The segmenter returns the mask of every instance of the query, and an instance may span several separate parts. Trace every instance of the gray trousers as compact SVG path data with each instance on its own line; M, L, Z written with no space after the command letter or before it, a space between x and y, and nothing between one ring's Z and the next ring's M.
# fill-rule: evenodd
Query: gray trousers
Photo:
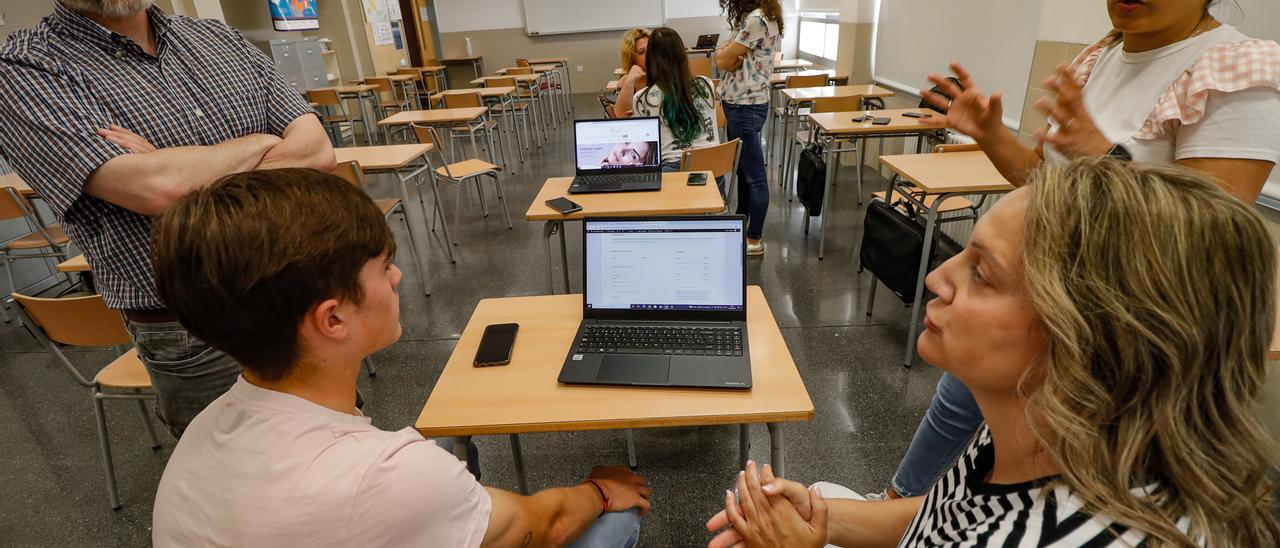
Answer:
M151 379L153 388L157 395L157 413L175 438L180 438L185 429L198 413L233 386L241 371L241 366L233 358L192 335L178 322L152 323L140 323L126 320L126 326Z

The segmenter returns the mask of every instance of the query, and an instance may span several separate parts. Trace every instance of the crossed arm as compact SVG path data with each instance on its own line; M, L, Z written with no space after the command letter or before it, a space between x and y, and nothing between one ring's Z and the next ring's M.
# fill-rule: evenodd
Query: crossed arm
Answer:
M730 41L728 44L716 50L715 57L715 61L720 71L731 71L736 70L741 67L745 57L752 51L745 46L735 41Z
M143 138L126 129L115 126L98 130L101 137L132 152L116 157L103 164L91 174L84 186L85 193L139 213L152 216L161 214L178 199L192 190L206 186L229 174L257 169L288 167L307 167L324 170L333 169L335 162L334 153L321 124L313 114L304 114L288 125L281 137L264 134L253 134L233 139L211 146L198 146L157 149Z

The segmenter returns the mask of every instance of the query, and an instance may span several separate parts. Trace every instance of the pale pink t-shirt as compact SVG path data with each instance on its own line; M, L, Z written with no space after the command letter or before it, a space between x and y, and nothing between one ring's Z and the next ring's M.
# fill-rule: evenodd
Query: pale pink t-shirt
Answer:
M153 512L153 541L156 546L429 546L472 547L481 545L491 511L491 498L459 460L410 428L392 433L374 428L367 417L340 413L298 397L253 386L241 376L235 385L196 417L185 432L162 475Z

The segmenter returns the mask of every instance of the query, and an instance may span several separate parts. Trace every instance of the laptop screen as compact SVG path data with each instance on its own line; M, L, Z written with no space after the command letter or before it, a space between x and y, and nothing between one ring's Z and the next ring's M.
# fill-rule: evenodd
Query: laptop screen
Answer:
M721 218L709 217L705 220L683 220L585 221L585 307L594 310L708 311L744 312L744 222L742 218Z
M657 168L660 164L660 119L656 118L642 118L575 122L575 136L577 169L581 171L620 168Z

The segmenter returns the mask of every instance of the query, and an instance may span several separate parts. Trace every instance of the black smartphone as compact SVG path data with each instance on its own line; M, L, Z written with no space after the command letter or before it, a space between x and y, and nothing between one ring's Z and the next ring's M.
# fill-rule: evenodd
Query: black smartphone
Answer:
M705 173L699 172L694 173L689 173L687 180L687 186L704 186L707 182L707 178Z
M514 323L490 325L486 327L473 362L474 367L506 365L510 363L516 336L520 325Z
M852 121L855 122L865 122L875 119L869 115L862 115L853 118Z
M545 204L562 214L569 214L582 210L582 207L578 204L564 197L560 197L545 201Z
M907 112L902 114L903 116L912 118L916 118L920 119L933 117L931 114L916 112Z
M875 125L887 125L891 123L891 118L876 118L871 122Z

